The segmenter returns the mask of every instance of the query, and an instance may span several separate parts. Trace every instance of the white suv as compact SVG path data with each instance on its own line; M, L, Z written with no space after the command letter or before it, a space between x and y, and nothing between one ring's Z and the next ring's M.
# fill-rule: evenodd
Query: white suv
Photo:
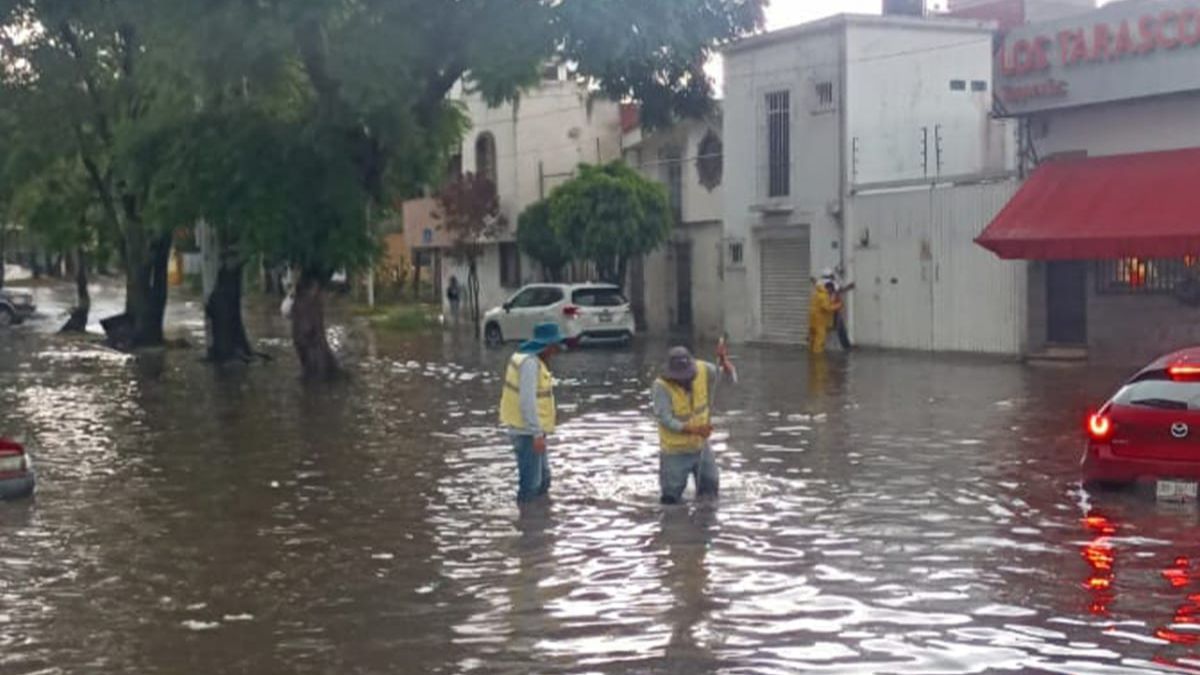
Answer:
M635 334L635 322L628 300L624 297L619 287L611 284L586 283L582 284L532 284L524 287L512 296L501 306L488 311L484 317L484 337L489 345L498 345L506 341L522 341L530 338L537 324L549 322L557 323L568 338L575 342L610 341L629 342Z

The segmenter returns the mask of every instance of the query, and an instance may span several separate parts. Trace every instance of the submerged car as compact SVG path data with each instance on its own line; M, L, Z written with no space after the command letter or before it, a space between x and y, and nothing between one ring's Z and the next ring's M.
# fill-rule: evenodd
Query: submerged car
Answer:
M5 289L0 289L0 328L12 325L18 325L33 315L37 311L32 294L27 292L21 292Z
M629 303L618 286L598 283L575 284L534 284L523 287L501 306L488 311L484 317L484 337L488 344L495 346L507 341L527 340L531 337L535 326L542 323L557 323L572 343L605 342L628 342L634 337L636 329L633 313Z
M33 494L35 487L35 476L31 461L25 449L21 444L6 438L0 438L0 501L5 500L25 498Z
M1163 356L1144 368L1126 382L1117 393L1086 421L1087 442L1082 462L1085 483L1122 484L1154 481L1159 498L1195 499L1200 478L1200 346Z

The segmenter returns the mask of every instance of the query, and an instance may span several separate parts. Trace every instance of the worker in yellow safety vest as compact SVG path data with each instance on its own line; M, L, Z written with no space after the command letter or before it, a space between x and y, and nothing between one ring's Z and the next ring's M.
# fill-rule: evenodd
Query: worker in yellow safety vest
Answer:
M533 338L521 344L508 363L500 405L500 420L510 436L515 450L518 472L518 502L525 503L546 495L550 486L550 470L548 461L547 436L555 431L556 413L552 375L547 364L561 349L566 339L556 323L544 323L535 327Z
M690 476L694 478L697 497L715 497L719 490L719 472L709 440L713 430L711 422L711 404L717 383L723 372L728 379L733 379L734 369L728 359L723 342L717 353L720 366L696 360L686 347L671 348L662 376L652 386L652 400L660 440L659 473L662 504L675 504L680 501Z

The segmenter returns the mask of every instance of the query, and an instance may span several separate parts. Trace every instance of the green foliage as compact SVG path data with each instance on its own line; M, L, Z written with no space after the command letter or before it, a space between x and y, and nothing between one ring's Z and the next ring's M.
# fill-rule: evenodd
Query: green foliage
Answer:
M656 250L669 235L673 219L665 187L643 176L620 161L600 166L581 165L577 176L555 189L550 198L550 224L565 250L572 252L574 258L593 261L602 279L615 283L623 283L625 270L629 260Z
M530 205L518 216L517 243L523 252L541 264L547 275L547 281L555 281L561 279L562 270L573 258L572 252L552 226L550 200L542 199Z

